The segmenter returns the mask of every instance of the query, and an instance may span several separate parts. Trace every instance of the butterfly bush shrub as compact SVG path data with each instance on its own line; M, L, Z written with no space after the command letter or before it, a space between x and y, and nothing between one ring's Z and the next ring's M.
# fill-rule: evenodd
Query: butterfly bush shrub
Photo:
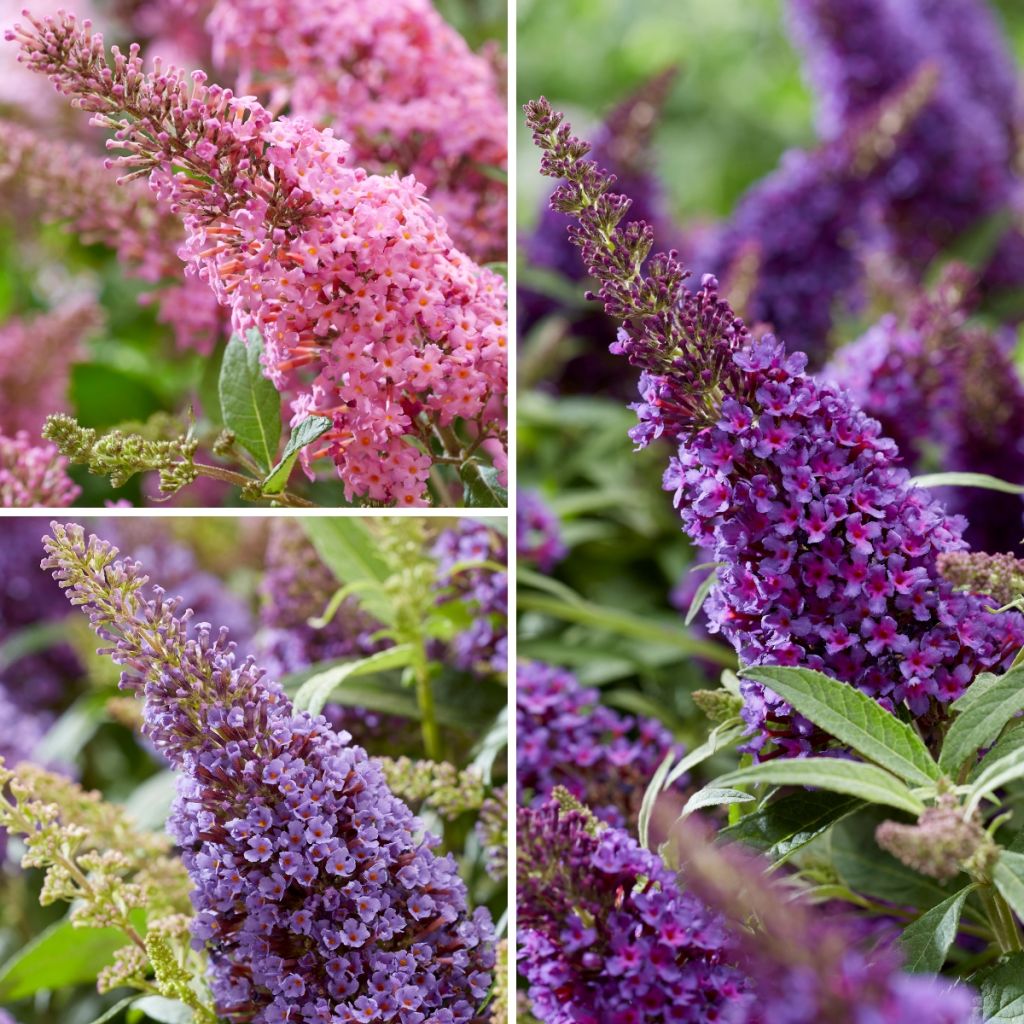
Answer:
M290 505L327 504L505 504L508 341L505 280L483 261L504 265L506 125L498 51L477 54L428 2L371 5L355 21L347 8L223 2L158 12L155 5L124 5L120 12L151 44L206 70L189 74L159 59L144 68L140 44L109 50L91 22L63 12L5 27L7 44L25 68L42 74L118 142L120 179L92 155L90 142L49 138L15 107L0 142L0 185L31 232L42 217L64 221L84 241L112 248L181 347L215 359L220 367L219 383L185 355L188 371L172 365L147 395L116 404L130 411L119 420L94 406L88 388L46 378L54 392L71 392L70 403L35 395L33 407L47 438L66 456L121 490L135 474L159 473L161 492L174 495L200 478L239 488L243 500ZM175 47L175 20L199 28L208 45ZM100 388L106 380L92 365L115 345L86 352L84 379ZM137 344L130 360L113 361L118 371L140 366ZM179 404L176 423L167 416L170 393ZM291 430L282 440L281 416Z
M430 1019L470 1022L500 1020L490 1009L495 960L491 907L500 911L504 887L500 845L506 844L499 695L476 700L453 721L449 703L462 687L501 691L494 677L470 678L444 650L428 663L434 711L442 721L440 756L425 757L420 732L380 715L377 732L364 729L371 753L308 705L307 678L284 675L281 684L240 653L227 627L210 625L219 617L237 622L241 644L249 643L267 541L265 526L248 530L233 555L249 567L224 588L215 559L202 570L193 553L224 544L225 533L208 521L191 529L189 545L153 524L124 520L103 530L137 551L170 588L153 584L142 564L76 524L51 524L44 563L61 588L38 573L33 582L41 594L64 595L95 631L102 652L120 666L120 702L136 706L138 715L106 713L139 731L140 749L166 766L176 792L165 831L108 831L118 812L96 794L77 797L66 780L10 758L3 778L12 798L0 810L0 826L27 839L38 864L72 880L99 909L91 916L75 909L72 919L86 929L105 924L123 931L127 944L99 976L100 991L128 988L160 997L189 1007L195 1021ZM304 669L356 668L400 646L386 640L361 657L358 646L324 662L305 616L287 646ZM352 708L357 725L378 706L401 700L418 716L409 688L385 665L364 668L366 709ZM442 530L409 531L397 523L399 541L386 533L362 550L371 563L392 543L408 564L413 537L445 594L447 572L429 554ZM164 884L173 872L186 904L169 907L145 895L147 882L126 846L131 835L168 858L147 868ZM43 524L26 520L26 553L38 555ZM86 848L76 838L98 818L109 823ZM50 898L77 898L54 881ZM473 743L486 734L489 756L481 758ZM79 849L77 867L69 868L63 850ZM37 818L53 838L32 837ZM88 649L84 637L75 632L75 646ZM280 529L269 543L280 553Z
M1015 308L997 299L999 273L1012 273L1019 77L985 4L866 3L851 23L841 5L792 3L826 32L805 42L812 73L868 79L862 95L769 178L733 190L744 198L708 232L697 228L697 282L627 195L545 99L525 107L546 177L561 181L551 197L594 293L619 330L610 351L641 371L631 437L640 463L660 464L678 537L660 529L657 494L638 488L610 457L587 474L573 460L580 436L622 422L614 389L555 403L528 393L522 477L557 497L567 550L560 560L521 571L519 665L520 774L534 784L519 799L520 1010L536 1021L910 1021L921 1012L956 1022L995 1021L1021 990L1024 857L1013 807L1020 794L1021 597ZM622 711L645 716L666 745L616 764ZM689 572L683 619L668 612L680 571ZM608 817L609 795L636 794L631 812ZM857 139L871 158L858 175ZM960 88L972 61L987 66ZM714 112L730 111L739 83ZM692 176L695 156L671 171ZM580 693L593 729L581 728ZM786 191L786 169L802 187Z

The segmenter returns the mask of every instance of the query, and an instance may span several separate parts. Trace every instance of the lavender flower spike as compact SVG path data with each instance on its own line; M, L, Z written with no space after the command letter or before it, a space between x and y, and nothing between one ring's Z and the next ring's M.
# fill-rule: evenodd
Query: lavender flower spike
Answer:
M642 223L618 227L628 202L611 193L611 180L583 157L587 151L544 100L528 105L528 119L543 153L543 173L567 179L554 194L554 207L579 218L571 232L600 286L606 309L623 322L616 348L642 369L639 423L630 434L641 447L661 436L678 445L665 476L688 534L720 564L718 581L705 605L712 630L721 632L746 664L804 665L852 682L890 708L904 703L927 733L979 672L1006 668L1024 643L1024 617L1014 613L993 615L979 596L957 592L938 574L936 556L963 549L963 522L911 484L895 443L839 388L806 375L804 354L790 353L770 334L756 340L719 295L715 279L707 276L694 294L684 287L686 272L674 255L655 255L642 270L653 243L651 229ZM750 749L800 755L829 742L770 691L750 681L743 684L744 715L753 735Z
M481 908L470 917L454 859L432 853L438 842L388 789L378 767L343 733L335 733L323 718L298 711L250 658L240 662L226 632L201 623L188 630L190 615L155 586L150 593L141 566L94 536L86 540L81 526L53 524L45 561L73 604L83 606L97 634L112 645L107 652L123 668L121 687L145 697L144 732L182 774L168 826L195 886L194 943L209 950L211 985L218 1015L231 1024L344 1024L398 1019L409 1024L475 1024L484 1020L476 1011L489 989L494 959L490 916Z

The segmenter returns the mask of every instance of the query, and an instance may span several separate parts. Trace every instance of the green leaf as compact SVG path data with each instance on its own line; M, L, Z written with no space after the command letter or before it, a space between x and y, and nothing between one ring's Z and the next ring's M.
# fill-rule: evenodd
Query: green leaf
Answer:
M911 792L903 782L888 772L874 765L828 757L811 757L791 760L768 761L728 773L712 782L715 788L731 787L743 784L762 784L808 786L857 797L866 801L898 808L916 815L925 809L923 802Z
M174 797L177 791L177 775L174 771L167 769L158 772L139 784L128 797L124 805L126 811L140 827L153 830L162 830L167 820Z
M686 654L701 657L725 667L733 667L736 662L734 653L722 645L693 637L680 626L663 625L655 619L597 605L582 599L576 603L565 602L545 595L526 592L518 596L518 608L523 611L534 611L558 619L626 636L674 647Z
M465 506L471 508L508 508L508 490L500 484L497 470L492 466L485 465L474 459L470 459L459 468L459 475L463 485L463 501Z
M904 969L913 972L938 974L958 933L960 917L967 897L976 887L975 883L965 887L947 899L928 910L903 930L900 940L904 955Z
M983 972L973 979L981 994L982 1002L982 1018L986 1024L1024 1024L1024 953L1018 953L994 967Z
M903 906L909 905L927 909L944 900L968 882L962 874L949 886L944 886L908 867L878 846L875 835L878 825L892 816L882 808L870 807L847 818L832 829L830 843L833 864L842 879L852 890Z
M60 620L56 622L37 623L14 631L0 644L0 671L8 668L22 658L48 649L66 639L68 632L68 625Z
M918 476L911 479L910 483L923 488L932 488L948 486L981 488L1014 494L1024 494L1024 486L1008 482L987 474L964 472L941 472Z
M364 580L381 583L390 577L389 565L379 551L375 539L365 523L357 518L339 517L305 517L300 521L321 559L331 570L340 583L349 584ZM385 624L393 623L395 611L392 603L384 591L378 588L369 588L360 595L360 603L367 612Z
M76 928L65 918L48 928L20 950L0 968L0 1003L24 999L41 990L55 991L95 980L102 968L112 963L115 952L128 944L128 938L117 928L92 929Z
M717 568L714 568L700 584L694 595L684 620L684 625L690 626L699 613L708 595L718 580Z
M412 644L401 644L360 659L336 666L314 676L303 683L293 699L297 709L306 710L315 715L320 713L332 694L349 679L404 667L412 664L417 650Z
M747 793L736 789L708 787L699 791L691 796L684 806L681 817L707 807L727 805L754 801L754 797Z
M901 721L855 687L810 669L778 666L761 666L744 670L744 675L768 686L802 715L829 734L870 760L912 784L926 785L937 780L941 773L920 736L910 725Z
M332 422L328 417L312 416L302 422L291 432L280 460L269 473L263 483L263 494L279 494L285 489L301 450L322 436L332 426Z
M992 878L996 887L1019 919L1024 920L1024 854L1003 849L992 870Z
M120 1001L109 1008L99 1017L93 1020L90 1024L103 1024L119 1016L121 1012L137 1001L139 997L135 994Z
M981 748L991 745L1009 720L1024 708L1024 667L1012 669L994 682L986 682L984 691L965 705L961 704L959 714L952 723L946 735L939 758L939 765L951 775L955 775L963 763Z
M275 461L281 433L280 397L274 386L261 372L260 357L263 350L263 339L257 330L249 329L246 340L237 334L232 335L225 350L219 380L219 393L224 426L234 433L238 441L253 457L264 473L269 473Z
M737 823L721 830L718 834L719 840L738 841L761 852L776 864L784 862L798 850L826 832L835 824L866 805L854 797L823 791L798 790L771 801L744 817Z
M194 1019L192 1010L182 1002L155 995L142 997L134 1003L132 1009L141 1012L148 1018L161 1024L192 1024Z
M108 718L106 710L109 699L109 694L98 692L83 695L64 711L48 730L40 744L35 748L33 759L39 763L71 763Z
M578 604L583 603L583 599L571 587L556 579L546 576L517 564L516 571L517 583L521 586L528 586L545 592L556 598L572 604Z
M674 758L674 753L669 752L656 770L644 793L638 817L638 835L641 846L649 849L649 827L655 804L664 787L667 776Z
M664 782L666 788L694 767L712 756L719 751L734 744L743 734L743 724L735 720L730 720L721 723L713 729L704 743L684 755L667 776Z
M1018 744L1008 752L996 758L987 755L980 764L981 769L967 793L964 811L965 817L973 812L987 795L1013 781L1024 776L1024 745ZM990 754L998 751L994 749Z
M961 696L950 705L950 709L958 713L966 711L979 701L993 686L998 684L1002 676L994 673L984 672L976 676Z

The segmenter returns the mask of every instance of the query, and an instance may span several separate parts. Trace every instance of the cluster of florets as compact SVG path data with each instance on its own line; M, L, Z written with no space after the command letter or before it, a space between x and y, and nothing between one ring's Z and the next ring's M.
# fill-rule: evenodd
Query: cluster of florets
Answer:
M1004 606L1024 598L1024 561L1006 553L987 554L983 552L963 551L940 555L937 563L940 574L956 588L989 597L995 605Z
M205 623L193 629L158 587L149 592L139 566L93 536L87 543L80 527L54 525L44 565L82 608L122 669L122 688L145 696L144 732L181 774L169 826L195 886L193 935L210 953L210 980L218 1014L227 1020L259 1024L355 1022L397 1017L416 1024L431 1019L463 1024L480 1020L475 1009L489 989L494 958L490 918L482 908L470 916L454 859L432 853L438 842L388 789L378 767L343 733L335 733L323 718L296 711L277 685L267 682L252 660L239 661L225 629L215 636Z
M114 250L127 273L151 286L139 299L145 304L155 304L158 320L172 328L178 346L209 354L225 333L227 316L206 284L194 276L184 276L184 264L176 252L184 237L180 218L139 180L118 188L102 158L77 145L51 139L31 128L0 119L0 189L16 197L19 208L27 202L46 218L63 221L87 244L100 243ZM37 402L33 407L53 412L64 404ZM91 325L85 320L79 329L79 334ZM72 359L75 350L69 349L65 359Z
M712 629L723 633L746 664L803 665L846 680L891 705L906 704L917 717L957 698L979 672L1006 667L1024 641L1024 617L989 613L986 602L955 592L939 575L935 561L939 553L962 550L962 521L910 484L894 443L838 389L806 376L801 354L787 356L781 344L768 335L734 357L745 376L745 394L723 400L718 422L683 441L665 476L687 531L697 543L712 550L719 577L705 605ZM792 718L787 707L759 684L744 683L745 719L759 734L753 747L772 741L791 755L809 751L814 743L806 723Z
M681 287L684 270L670 258L655 258L641 285L633 279L651 243L650 228L618 228L622 206L606 175L582 159L587 150L544 102L530 105L529 118L544 152L544 172L569 179L554 196L557 207L581 218L576 233L586 262L596 269L606 307L624 319L617 349L644 368L638 426L630 433L641 447L659 436L673 439L679 447L664 476L689 536L718 562L718 579L704 606L712 627L733 645L744 664L803 665L849 681L890 706L905 704L915 716L940 715L980 672L1007 667L1024 641L1024 618L1015 613L994 616L977 596L955 592L938 574L936 556L963 549L963 522L910 483L894 442L839 389L805 374L806 356L789 353L771 334L754 340L743 323L717 295L717 282L708 276L695 294ZM809 752L817 741L812 728L762 685L745 681L743 691L754 751L773 745L789 756Z
M886 0L856 0L854 4L832 0L791 0L791 19L819 105L819 126L825 138L836 138L861 114L928 64L939 73L934 96L909 127L892 164L875 191L875 208L888 233L887 244L911 265L921 268L960 234L987 217L1010 208L1019 201L1021 183L1015 171L1020 110L1014 62L985 2L958 0L953 5L926 0L896 3ZM992 261L992 283L1003 285L1019 282L1024 271L1024 237L1013 231L1001 244Z
M275 119L256 101L205 83L205 75L156 68L147 76L137 46L126 56L115 49L109 66L102 38L64 14L11 30L28 67L49 75L59 90L96 115L94 121L114 130L113 146L126 152L118 161L130 177L148 174L159 201L170 204L183 217L187 238L179 253L230 309L237 329L258 328L265 338L264 369L279 389L293 394L293 426L315 413L332 418L334 426L309 455L331 455L349 496L407 506L423 504L432 457L409 441L417 438L427 449L457 419L467 423L477 446L504 446L507 349L505 286L499 275L478 266L453 246L442 220L423 199L423 187L410 178L374 176L347 164L348 144L300 119Z
M934 75L926 68L847 126L841 136L812 151L794 150L786 153L779 167L752 187L740 201L732 218L716 232L695 260L726 280L728 293L750 322L770 324L794 348L821 362L835 315L858 307L863 301L864 283L863 248L870 229L866 204L879 182L889 171L903 135L934 91Z
M92 300L70 301L49 313L11 318L0 326L0 427L9 432L25 431L38 438L47 414L66 407L71 365L82 355L82 342L99 324L99 312Z
M258 199L231 218L208 227L193 225L187 250L222 300L233 307L238 325L254 324L266 338L266 366L271 377L282 391L300 370L316 371L316 379L295 399L293 425L313 414L331 417L335 424L322 441L346 485L346 495L406 506L423 504L431 457L405 440L412 435L434 440L421 421L445 427L457 418L477 423L481 435L503 430L507 339L504 283L496 273L478 267L451 246L443 224L423 199L423 187L412 180L372 176L346 166L347 145L299 120L265 125L266 158L304 216L290 230L274 229L264 202Z
M72 481L67 472L69 463L52 443L34 442L26 431L19 431L12 437L0 433L0 508L67 507L82 493L80 487Z
M651 145L659 114L676 76L672 70L650 79L610 112L594 136L594 157L615 175L617 191L629 197L632 204L626 218L630 221L644 221L653 225L660 236L675 238L680 232L669 213L669 202L660 178L654 170ZM557 386L562 392L608 393L629 393L631 386L607 355L606 348L614 339L614 325L600 310L567 310L552 296L522 285L517 292L517 319L521 339L545 317L557 312L570 316L572 336L590 343L588 349L566 362L557 375ZM571 281L583 281L587 274L568 236L565 221L544 202L536 226L524 243L524 252L529 266L552 272Z
M895 440L908 468L919 469L934 457L945 471L985 473L1010 482L1024 485L1024 388L1012 357L1013 339L967 323L958 275L949 276L936 294L921 297L904 317L886 315L859 340L842 348L822 375L847 388L854 402L870 416L879 420L884 431ZM973 548L990 551L1018 550L1024 530L1019 496L973 488L946 489L941 495L948 510L966 516L965 538Z
M734 966L734 944L722 918L708 910L697 898L677 889L676 878L655 854L640 847L624 830L598 827L592 817L578 810L563 811L554 799L540 807L519 810L517 828L517 918L520 943L519 968L528 983L532 1013L545 1024L575 1024L601 1021L610 1024L701 1024L710 1020L742 1021L750 999L746 979Z
M516 541L518 557L534 565L543 573L549 573L567 555L567 549L562 537L558 518L546 504L538 493L531 491L520 491L517 498L516 511Z
M443 594L441 601L460 600L467 603L473 616L473 624L450 640L448 658L452 664L461 669L503 673L508 669L508 573L489 566L463 567L463 563L488 561L497 565L507 565L507 541L497 530L480 521L464 518L453 528L442 531L430 552L437 561L437 585Z
M639 719L624 715L601 703L599 690L582 687L574 676L566 670L537 662L521 662L517 668L516 705L517 750L517 783L520 802L538 806L559 786L592 809L601 820L614 825L635 825L646 786L659 765L670 752L683 753L667 728L655 719Z
M218 0L207 23L214 44L216 60L240 69L239 91L265 90L277 108L286 99L293 114L331 125L353 145L355 161L371 170L386 172L396 167L421 182L459 247L480 261L505 260L507 190L500 173L507 167L507 120L502 77L496 54L476 55L428 0L296 0Z

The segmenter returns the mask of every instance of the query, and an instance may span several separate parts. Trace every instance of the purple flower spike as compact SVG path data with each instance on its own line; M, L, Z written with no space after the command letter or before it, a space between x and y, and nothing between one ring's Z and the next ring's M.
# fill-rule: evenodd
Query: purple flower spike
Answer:
M936 570L937 555L963 549L963 520L911 484L895 443L839 388L806 375L806 357L768 335L756 340L717 293L717 281L707 276L694 294L684 287L686 272L673 256L654 256L643 271L653 240L649 226L633 224L618 228L626 201L611 192L612 181L584 158L587 151L544 100L527 107L546 174L567 179L554 195L553 205L580 220L573 232L586 263L596 271L606 309L623 320L618 350L644 370L634 438L640 447L661 436L678 445L664 477L689 536L719 563L718 580L704 606L712 625L734 646L743 664L802 665L849 681L891 708L904 704L927 731L979 672L1005 669L1024 643L1024 618L1015 613L993 615L979 597L955 592ZM764 686L746 680L742 689L751 750L801 756L827 741ZM900 643L887 639L890 619Z
M180 773L178 792L168 825L195 885L194 941L209 950L211 984L218 1014L228 1022L329 1024L394 1019L465 1024L482 1021L476 1010L490 987L494 957L491 919L483 907L470 914L454 858L432 853L438 842L388 789L379 769L346 733L334 733L324 718L297 711L276 684L268 681L250 658L240 662L224 628L216 636L207 624L189 628L190 614L147 583L139 565L94 536L86 541L81 526L53 524L45 561L73 604L80 605L122 669L121 688L145 697L144 732Z
M521 971L529 983L532 1013L545 1024L700 1024L711 1021L740 1022L749 999L745 977L731 965L733 943L721 919L691 895L678 891L674 876L655 854L641 848L625 831L616 828L596 829L594 819L578 811L562 811L553 799L540 807L518 811L517 901Z

